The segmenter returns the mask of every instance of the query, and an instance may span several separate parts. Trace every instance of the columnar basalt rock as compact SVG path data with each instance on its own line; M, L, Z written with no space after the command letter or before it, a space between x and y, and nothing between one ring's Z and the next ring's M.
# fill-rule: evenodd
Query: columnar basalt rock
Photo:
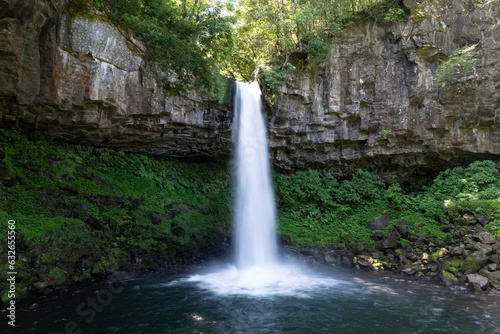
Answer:
M76 143L110 147L131 152L178 157L209 157L225 155L230 151L231 106L218 104L195 92L182 96L166 97L155 80L149 75L142 57L140 43L101 17L88 18L80 16L74 17L64 15L65 1L11 1L1 4L8 9L0 13L0 25L4 28L0 38L0 71L4 79L0 84L0 126L6 127L18 126L27 130L40 130L48 132L54 138Z
M350 168L362 167L373 171L389 179L423 174L480 159L500 160L500 92L498 88L500 68L500 41L499 6L490 2L486 5L457 0L447 0L434 3L410 1L406 4L413 11L408 21L383 26L369 21L359 22L343 35L342 44L334 47L325 62L308 71L300 69L294 72L288 84L284 87L274 110L268 111L272 152L275 165L284 172L312 167L323 171L325 175L337 175ZM436 72L441 64L460 49L473 45L474 66L468 73L452 72L443 87L437 84Z

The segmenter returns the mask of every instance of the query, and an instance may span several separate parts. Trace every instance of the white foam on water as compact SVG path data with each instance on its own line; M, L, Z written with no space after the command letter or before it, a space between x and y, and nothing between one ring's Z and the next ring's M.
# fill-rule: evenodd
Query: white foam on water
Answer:
M309 297L311 292L321 289L337 287L349 283L329 277L306 273L298 267L292 264L278 264L270 266L254 266L241 269L234 265L228 265L227 267L211 272L203 274L193 275L188 278L172 283L189 282L196 283L200 288L209 290L218 295L244 295L258 297L262 297L279 295L294 296L304 298Z

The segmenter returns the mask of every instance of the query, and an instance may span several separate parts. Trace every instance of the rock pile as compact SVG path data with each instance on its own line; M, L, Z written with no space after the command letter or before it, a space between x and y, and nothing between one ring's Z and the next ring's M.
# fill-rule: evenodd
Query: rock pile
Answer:
M312 250L299 252L302 257L318 263L340 265L373 271L387 270L409 276L426 277L438 279L447 286L464 286L474 292L484 291L489 289L500 290L500 237L494 237L482 228L490 221L484 216L465 215L461 222L443 226L443 231L450 233L452 237L445 240L435 238L421 239L409 235L408 224L403 221L399 222L385 234L381 231L388 225L380 222L388 219L382 217L371 223L367 227L375 230L373 237L377 242L375 249L360 249L347 251L327 250L329 251ZM409 240L413 243L406 247L401 244L403 239Z

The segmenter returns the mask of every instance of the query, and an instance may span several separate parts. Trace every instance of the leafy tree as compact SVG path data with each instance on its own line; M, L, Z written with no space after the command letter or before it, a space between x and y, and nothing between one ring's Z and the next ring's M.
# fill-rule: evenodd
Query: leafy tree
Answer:
M129 31L147 46L146 58L150 63L148 67L156 76L168 94L174 94L196 89L209 94L210 97L221 101L226 90L224 78L220 74L219 65L224 63L233 48L232 26L235 17L229 15L228 4L203 0L183 0L179 2L160 0L95 0L89 3L95 8L104 11L111 20ZM73 0L73 6L80 10L85 10L82 0Z
M286 83L287 73L297 65L308 66L325 60L332 44L340 37L344 28L355 20L370 17L383 24L404 17L404 12L398 0L241 0L234 4L227 0L93 0L89 2L82 0L71 0L73 7L83 11L90 6L105 12L111 20L130 31L148 47L147 59L152 62L150 68L167 92L172 94L195 89L200 90L221 101L226 89L226 79L219 74L243 80L258 77L263 84L270 103L274 102L278 88Z
M286 75L288 71L298 65L303 66L309 66L325 60L332 44L340 37L343 30L347 25L355 20L369 17L383 24L404 17L404 12L398 0L241 0L238 4L238 9L236 15L239 21L235 31L236 41L231 66L233 75L242 79L249 79L258 71L260 80L263 84L270 103L274 102L278 88L286 83Z

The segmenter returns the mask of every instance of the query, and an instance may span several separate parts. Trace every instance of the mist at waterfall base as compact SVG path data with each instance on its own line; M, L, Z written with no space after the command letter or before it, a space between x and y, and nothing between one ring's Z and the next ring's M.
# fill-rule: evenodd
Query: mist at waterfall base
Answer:
M202 287L219 294L241 294L259 296L266 296L278 294L291 295L302 295L317 288L336 285L343 283L330 277L307 274L296 265L279 260L275 221L275 204L268 152L266 127L261 105L261 92L257 82L247 83L237 82L233 136L235 143L235 162L236 196L234 220L234 263L205 274L190 276L187 281L196 282Z

